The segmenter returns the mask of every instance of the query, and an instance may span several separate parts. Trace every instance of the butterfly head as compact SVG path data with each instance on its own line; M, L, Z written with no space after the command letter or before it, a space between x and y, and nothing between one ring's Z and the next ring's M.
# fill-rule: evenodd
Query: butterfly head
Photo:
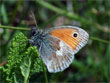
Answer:
M43 31L39 29L33 28L32 27L31 33L32 35L30 41L29 39L29 43L38 47L39 48L41 44L42 41L44 40L45 36L43 33Z

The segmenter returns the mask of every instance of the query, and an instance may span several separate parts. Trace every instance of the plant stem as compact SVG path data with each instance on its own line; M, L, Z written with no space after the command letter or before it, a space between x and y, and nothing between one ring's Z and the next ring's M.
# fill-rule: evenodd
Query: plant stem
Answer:
M44 73L45 78L45 82L48 83L47 74L45 68L45 66L42 60L42 64Z
M79 16L77 14L70 12L66 10L64 10L54 6L51 4L43 0L36 0L36 2L45 7L57 13L68 17L75 20L79 21L83 24L89 25L90 27L90 25L97 28L98 29L104 32L110 32L110 29L108 27L104 27L96 23L89 21L89 20Z
M23 30L27 31L32 30L30 28L26 28L16 27L8 26L0 25L0 28L6 29L10 29L19 30Z
M98 41L105 43L106 43L110 44L110 41L105 40L98 38L94 37L90 37L90 39Z
M16 27L8 26L0 25L0 28L7 29L12 29L19 30L23 30L28 31L32 29L27 28ZM105 43L108 43L109 45L110 41L105 40L91 36L90 39L98 41Z

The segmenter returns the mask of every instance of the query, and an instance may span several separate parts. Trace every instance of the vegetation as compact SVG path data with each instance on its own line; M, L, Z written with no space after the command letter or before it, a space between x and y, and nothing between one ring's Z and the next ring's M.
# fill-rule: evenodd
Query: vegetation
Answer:
M19 1L13 0L8 0L3 1L0 1L0 82L3 83L24 83L43 82L47 82L45 83L52 82L110 82L110 30L110 22L109 24L110 16L110 7L109 0L56 0L37 0L29 1L17 0ZM38 52L35 46L31 46L28 42L28 41L30 37L30 31L33 26L35 26L35 22L34 21L30 15L30 11L33 11L37 20L37 25L38 23L39 28L46 29L56 26L65 25L72 25L80 27L84 29L89 33L90 37L87 45L76 54L72 64L65 71L57 73L49 73L46 68L42 61Z

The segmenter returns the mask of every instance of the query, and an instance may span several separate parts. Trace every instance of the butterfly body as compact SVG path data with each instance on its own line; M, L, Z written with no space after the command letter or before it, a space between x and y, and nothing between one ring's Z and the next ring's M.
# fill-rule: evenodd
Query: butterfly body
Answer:
M43 61L46 65L47 67L49 72L53 72L53 73L62 71L68 67L69 67L69 66L72 62L74 58L74 54L76 54L87 42L89 36L87 32L80 28L72 26L61 26L51 29L44 31L46 32L38 31L39 30L35 31L35 32L31 38L30 41L31 44L37 46L37 50L38 49L42 59L43 59Z
M45 38L45 36L44 36L42 31L40 30L35 30L32 34L32 36L30 40L29 41L31 44L37 46L37 49L39 49L41 45L41 43Z

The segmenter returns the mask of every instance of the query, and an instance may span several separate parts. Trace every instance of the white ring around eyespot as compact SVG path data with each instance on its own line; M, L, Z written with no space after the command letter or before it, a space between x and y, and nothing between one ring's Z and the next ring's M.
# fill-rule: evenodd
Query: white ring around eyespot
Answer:
M78 32L73 32L72 34L72 37L77 38L78 37ZM77 37L74 37L73 35L76 33L77 35Z

